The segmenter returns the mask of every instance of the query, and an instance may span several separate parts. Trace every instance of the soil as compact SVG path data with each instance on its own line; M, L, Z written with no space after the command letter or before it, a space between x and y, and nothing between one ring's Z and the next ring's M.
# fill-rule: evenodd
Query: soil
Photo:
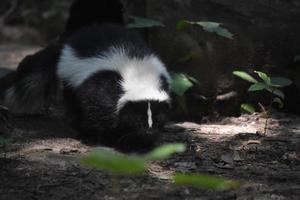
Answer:
M171 123L167 125L157 145L176 142L185 143L188 147L185 153L175 155L166 160L152 162L144 175L132 176L113 177L107 172L82 166L78 161L80 157L99 145L88 145L77 137L77 132L67 127L63 121L51 118L31 117L12 117L6 123L0 116L0 126L10 125L7 130L14 141L0 148L0 200L29 200L33 199L44 200L55 200L72 199L76 200L123 199L210 199L281 199L300 199L300 118L280 113L274 113L266 135L262 134L265 120L260 114L244 115L236 118L230 117L213 122L209 121L200 123L185 122L181 123ZM196 172L221 176L241 182L241 187L235 190L221 191L198 189L190 187L173 186L171 177L174 172Z

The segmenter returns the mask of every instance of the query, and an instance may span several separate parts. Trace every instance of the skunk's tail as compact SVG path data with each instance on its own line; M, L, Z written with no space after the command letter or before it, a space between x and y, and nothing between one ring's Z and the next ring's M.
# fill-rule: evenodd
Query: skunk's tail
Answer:
M123 7L120 0L75 0L71 6L69 14L69 18L66 25L66 35L68 36L80 29L88 25L96 23L114 23L124 25L123 12Z

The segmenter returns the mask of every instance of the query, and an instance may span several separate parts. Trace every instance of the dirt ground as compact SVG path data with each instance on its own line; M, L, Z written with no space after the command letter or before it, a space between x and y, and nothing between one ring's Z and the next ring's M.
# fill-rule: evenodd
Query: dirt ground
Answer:
M300 118L275 112L266 135L261 135L264 125L264 120L259 114L249 115L244 115L238 118L224 118L214 122L203 122L198 124L189 122L179 123L170 123L165 129L163 135L157 143L159 144L178 142L187 144L186 153L175 155L166 160L151 163L148 172L140 176L126 177L119 177L117 187L111 176L106 172L81 166L78 161L79 157L98 146L87 145L78 138L76 132L70 129L60 120L39 117L13 118L9 120L12 130L11 135L14 142L6 146L0 146L0 200L29 200L33 199L40 200L66 200L133 199L229 199L272 199L276 200L287 199L300 199ZM218 191L198 189L187 187L173 186L170 177L175 172L196 172L217 175L240 181L242 185L240 189L227 191ZM0 127L5 124L0 122Z

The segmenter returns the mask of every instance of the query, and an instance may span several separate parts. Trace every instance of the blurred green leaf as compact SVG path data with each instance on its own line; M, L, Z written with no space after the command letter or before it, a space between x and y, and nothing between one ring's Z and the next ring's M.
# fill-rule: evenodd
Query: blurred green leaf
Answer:
M259 77L268 85L270 85L271 81L270 77L265 73L260 71L253 71L257 74L258 74Z
M233 189L239 188L240 184L238 182L215 176L206 175L200 174L182 174L178 173L174 176L173 180L176 185L191 186L199 188L208 189L224 190Z
M270 81L272 86L277 87L284 87L288 86L292 84L292 81L289 79L282 77L271 77L271 81Z
M255 111L255 107L251 104L241 104L241 111L245 113L253 114Z
M178 143L176 144L167 144L160 147L155 148L154 150L149 153L145 155L146 160L158 160L165 159L169 157L173 154L178 153L183 153L186 149L186 148L185 144Z
M103 149L98 149L81 158L81 162L86 165L88 166L97 168L120 174L139 174L144 172L145 170L146 161L142 158L137 156L129 155L125 155L111 150Z
M266 89L268 87L265 83L259 82L258 82L254 84L249 87L248 91L252 92L256 91L260 91Z
M163 24L159 21L147 18L138 17L132 16L131 18L134 20L133 23L128 24L127 27L130 28L142 28L159 27L164 27L164 24Z
M222 24L220 23L208 21L200 21L196 22L185 20L181 20L177 22L176 27L177 30L181 30L189 26L190 25L194 25L201 26L204 30L209 32L218 34L218 35L232 40L234 35L225 28L221 27Z
M194 85L192 81L184 74L178 73L171 73L171 79L172 79L171 83L171 87L175 94L177 94L179 96L183 96L189 88L190 89Z
M247 73L243 71L235 71L232 73L236 76L237 76L242 79L252 83L257 83L258 81L250 75Z

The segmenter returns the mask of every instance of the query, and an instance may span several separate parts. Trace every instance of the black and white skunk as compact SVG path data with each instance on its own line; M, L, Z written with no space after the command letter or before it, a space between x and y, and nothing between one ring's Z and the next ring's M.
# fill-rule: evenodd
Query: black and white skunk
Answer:
M77 31L61 44L52 45L34 55L24 59L14 75L14 84L6 89L5 102L11 111L26 113L34 113L49 103L62 90L64 94L64 100L68 108L75 116L75 124L82 133L97 135L102 142L128 149L143 148L153 144L160 130L165 123L170 104L170 80L169 75L163 63L145 44L137 34L119 25L101 23L89 25Z

